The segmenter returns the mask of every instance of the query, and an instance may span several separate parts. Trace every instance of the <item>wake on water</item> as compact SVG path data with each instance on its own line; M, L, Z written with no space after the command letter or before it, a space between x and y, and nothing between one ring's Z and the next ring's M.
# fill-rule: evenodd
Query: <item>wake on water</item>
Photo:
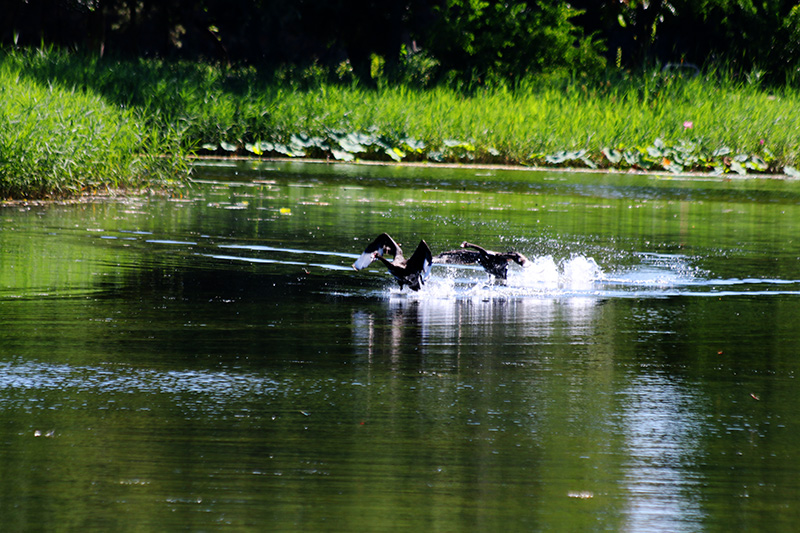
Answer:
M785 294L800 295L800 280L788 280L757 278L741 278L716 279L701 269L691 266L689 258L679 255L643 253L636 255L639 260L638 264L605 270L591 257L576 255L559 261L550 255L529 257L531 264L524 268L509 268L507 281L497 281L490 278L478 267L445 267L434 271L422 291L415 293L405 292L405 298L475 298L486 299L532 297L555 298L608 298L645 297L656 298L689 295L694 296L767 295ZM390 297L400 297L402 292L393 285L389 292Z
M602 268L592 257L580 254L558 260L551 255L529 256L530 264L524 268L513 265L509 267L507 280L501 281L491 278L479 266L447 265L435 264L430 277L420 291L400 290L387 271L378 266L375 270L384 270L386 281L385 287L378 291L367 290L375 296L392 298L423 299L453 299L558 298L668 297L685 295L704 296L800 294L800 280L790 280L759 278L713 278L710 273L693 266L689 257L681 255L646 253L634 253L628 265ZM247 252L247 256L225 253L201 254L216 259L243 261L258 264L278 264L318 268L356 275L349 263L359 256L354 254L256 245L224 244L217 247L232 252ZM311 257L327 256L341 258L336 262L307 262L288 259L287 255L293 258L298 256ZM257 253L259 257L250 257L251 253Z
M496 280L485 273L481 267L447 266L435 265L433 272L423 289L425 297L442 298L474 297L487 298L533 296L558 293L590 292L596 289L595 285L604 275L602 270L592 257L577 256L558 262L550 255L530 258L530 265L524 268L519 267L509 268L507 280ZM395 295L402 292L394 286L390 292Z

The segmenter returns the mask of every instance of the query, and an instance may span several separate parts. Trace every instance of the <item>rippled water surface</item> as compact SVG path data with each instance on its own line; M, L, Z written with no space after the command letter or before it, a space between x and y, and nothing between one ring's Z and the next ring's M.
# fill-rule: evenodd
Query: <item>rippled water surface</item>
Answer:
M800 518L800 390L800 185L790 181L363 166L358 165L217 163L198 166L196 185L180 197L107 200L84 204L0 208L0 513L8 530L445 531L545 530L550 531L793 531ZM411 252L421 238L436 252L455 248L465 239L495 250L518 250L531 260L527 269L512 264L507 282L492 282L479 267L434 265L431 278L419 293L399 289L379 262L358 273L349 265L380 232L389 232Z

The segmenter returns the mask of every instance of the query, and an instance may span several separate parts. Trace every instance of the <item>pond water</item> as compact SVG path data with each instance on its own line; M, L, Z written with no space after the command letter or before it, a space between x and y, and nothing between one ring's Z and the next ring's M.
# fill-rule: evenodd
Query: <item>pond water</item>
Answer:
M795 530L800 515L800 243L800 184L790 181L348 165L225 162L197 165L197 183L180 197L107 200L81 204L0 209L0 513L8 530L443 531L467 530L646 531ZM379 262L357 273L349 266L370 240L387 231L411 251L423 237L436 254L466 239L494 250L520 250L532 261L529 268L511 266L507 283L492 283L480 268L436 266L421 292L400 291Z

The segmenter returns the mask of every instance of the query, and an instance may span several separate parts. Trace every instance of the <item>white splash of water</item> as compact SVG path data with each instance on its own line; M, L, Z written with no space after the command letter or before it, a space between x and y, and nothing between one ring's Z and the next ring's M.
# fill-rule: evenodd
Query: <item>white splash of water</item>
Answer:
M455 297L457 293L456 288L456 281L451 275L432 275L424 284L420 291L412 291L406 287L402 289L392 279L389 291L390 298L406 298L417 299L422 298L434 300L435 299L451 299Z
M597 298L636 297L663 297L687 294L698 296L719 296L744 293L752 296L758 294L800 294L800 280L775 280L758 278L730 279L711 279L706 272L692 265L690 258L681 255L642 253L636 255L642 260L637 264L603 268L590 256L579 254L558 261L550 255L529 256L529 263L525 268L510 263L507 280L494 279L477 266L448 265L436 267L431 277L420 292L399 291L395 283L391 283L390 298L439 303L469 300L477 302L491 302L533 299L553 299L574 301L573 308L592 304Z
M551 255L535 257L530 260L530 264L521 270L510 270L510 278L513 283L526 287L544 289L554 289L558 288L560 277L559 269L557 263Z
M639 254L642 263L633 268L612 273L606 276L605 282L621 286L672 288L678 286L685 286L696 281L702 272L690 266L686 256L646 253Z
M562 265L561 286L572 289L589 289L597 280L601 279L603 272L602 270L593 258L582 256L574 256L564 261Z
M439 277L438 276L429 278L425 285L423 290L431 297L437 299L450 299L454 297L456 293L456 288L455 281L451 276Z
M593 258L579 255L557 262L552 256L548 255L533 258L528 266L522 269L509 270L509 281L510 285L546 291L555 291L560 289L579 290L587 290L592 288L593 284L602 278L604 274L601 268Z

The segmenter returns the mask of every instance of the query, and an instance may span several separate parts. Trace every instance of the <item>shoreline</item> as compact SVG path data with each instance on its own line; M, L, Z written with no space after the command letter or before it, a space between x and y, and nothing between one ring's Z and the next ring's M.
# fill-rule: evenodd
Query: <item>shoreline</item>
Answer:
M193 155L187 158L191 161L195 160L204 161L238 161L294 163L301 163L331 165L395 166L417 168L435 168L524 171L535 172L578 173L595 174L634 175L644 176L649 175L681 178L705 178L709 180L724 181L759 179L763 180L774 179L786 181L794 181L799 179L784 173L750 173L743 175L732 172L724 174L716 174L709 172L673 172L662 170L648 170L605 168L532 166L516 164L481 163L443 163L423 161L402 161L398 162L392 161L362 160L346 161L309 158L293 158L289 157L261 158L242 156Z
M575 167L548 167L513 164L406 162L363 160L345 161L309 158L256 158L244 156L220 156L195 155L187 157L190 162L197 161L279 163L296 163L314 165L348 165L444 169L464 169L523 172L545 172L565 174L574 173L603 175L608 174L614 175L649 176L689 181L712 181L716 182L758 180L800 181L796 178L783 173L769 174L754 174L740 175L735 173L717 174L702 172L684 172L652 171L632 169L623 170L614 168L598 169ZM100 201L159 196L167 196L182 187L172 187L163 189L151 188L132 190L122 188L110 189L101 192L83 193L74 196L35 198L20 198L0 199L0 208L15 207L32 207L52 205L67 205L88 203ZM187 183L191 185L191 177Z
M72 196L16 199L12 198L0 199L0 209L5 208L24 208L59 205L91 204L89 203L111 200L122 200L140 198L163 196L169 196L177 189L176 187L160 189L156 188L151 188L131 190L122 188L113 188L91 193L83 193Z

